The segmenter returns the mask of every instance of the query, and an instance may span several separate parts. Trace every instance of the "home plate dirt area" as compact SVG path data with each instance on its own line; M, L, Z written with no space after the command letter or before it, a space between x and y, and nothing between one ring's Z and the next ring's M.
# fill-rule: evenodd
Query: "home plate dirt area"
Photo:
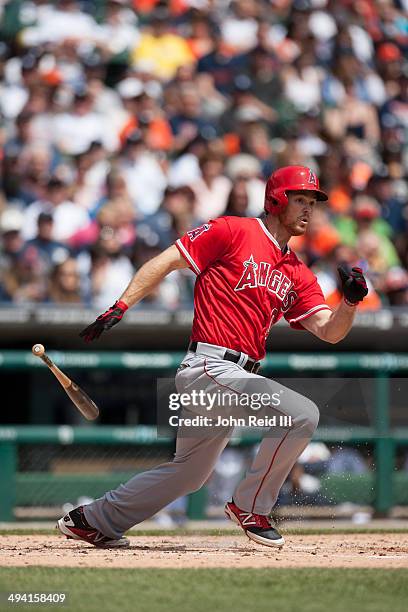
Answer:
M224 535L190 535L130 536L131 546L127 549L97 549L83 542L69 540L57 535L0 535L0 566L31 566L115 568L236 568L278 567L283 568L338 567L386 568L408 568L408 533L382 533L365 533L306 535L286 534L286 543L282 549L274 549L258 545L248 540L244 534Z

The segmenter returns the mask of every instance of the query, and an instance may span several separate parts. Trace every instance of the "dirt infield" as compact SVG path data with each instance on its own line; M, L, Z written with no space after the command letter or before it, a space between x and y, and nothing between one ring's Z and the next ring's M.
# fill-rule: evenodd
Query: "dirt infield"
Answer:
M408 568L408 534L388 533L378 534L286 535L286 545L280 550L271 549L251 543L243 534L218 536L208 535L130 536L131 544L129 549L115 550L96 549L84 543L65 539L61 536L39 535L10 535L0 536L0 566L26 566L82 567L147 568L274 567L286 568L335 567L396 568Z

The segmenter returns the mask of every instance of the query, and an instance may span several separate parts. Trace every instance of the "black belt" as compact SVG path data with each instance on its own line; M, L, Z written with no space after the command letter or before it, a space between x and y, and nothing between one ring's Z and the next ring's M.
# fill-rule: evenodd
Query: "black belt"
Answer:
M245 370L251 373L257 373L260 366L260 362L253 360L248 357L247 361L246 361L245 365L241 366ZM238 363L241 358L242 353L235 354L235 353L227 349L225 349L224 355L221 359L227 360L234 363ZM196 352L198 344L195 340L188 345L188 350L192 352Z

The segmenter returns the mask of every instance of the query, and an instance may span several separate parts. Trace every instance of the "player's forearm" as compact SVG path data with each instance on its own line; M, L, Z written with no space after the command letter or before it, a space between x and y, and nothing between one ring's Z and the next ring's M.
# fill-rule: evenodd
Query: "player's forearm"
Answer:
M337 343L346 337L352 326L357 309L356 306L349 306L343 299L334 311L330 315L330 317L321 329L320 337L325 341L331 343Z
M187 267L188 266L176 247L173 245L143 265L137 272L120 298L121 301L125 302L130 308L152 292L155 287L173 270Z

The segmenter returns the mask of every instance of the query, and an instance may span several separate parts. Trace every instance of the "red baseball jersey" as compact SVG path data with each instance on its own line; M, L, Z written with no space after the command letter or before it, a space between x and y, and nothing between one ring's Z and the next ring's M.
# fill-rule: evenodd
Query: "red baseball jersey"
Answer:
M314 275L308 268L289 248L283 253L277 241L270 233L260 218L220 217L188 232L175 245L197 276L194 295L194 317L191 340L213 344L246 353L253 359L259 360L265 356L265 341L272 325L284 316L293 328L302 329L302 320L321 310L330 308L326 303L321 289Z

